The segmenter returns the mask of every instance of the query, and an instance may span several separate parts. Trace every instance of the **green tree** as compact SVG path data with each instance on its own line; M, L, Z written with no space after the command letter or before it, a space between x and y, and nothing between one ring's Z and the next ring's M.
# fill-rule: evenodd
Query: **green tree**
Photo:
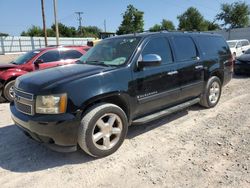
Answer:
M60 37L93 37L98 38L100 35L101 29L95 26L92 26L82 27L82 35L77 31L75 27L70 27L65 25L61 23L58 23L59 33ZM44 36L43 30L40 27L36 26L32 26L32 27L27 30L28 31L23 31L21 34L21 36L36 36L40 37ZM55 26L54 24L51 26L52 27L47 29L47 33L48 37L54 37L56 36L55 31Z
M77 35L77 31L76 31L75 27L69 27L61 23L58 23L58 25L59 33L60 37L75 37ZM51 27L51 29L55 32L56 30L55 25L54 23Z
M175 30L175 27L172 21L164 19L163 19L161 23L162 24L156 24L148 30L151 32L155 32L165 30L170 30L168 31Z
M194 30L199 31L206 31L207 29L207 25L203 22L205 22L204 18L201 14L196 8L192 7L190 7L182 14L177 17L177 18L179 21L179 30L192 31Z
M1 33L0 31L0 38L1 36L6 37L10 35L6 33Z
M216 19L222 21L224 21L223 22L222 26L226 28L238 28L245 27L249 26L249 21L250 9L248 5L244 2L239 1L231 4L225 3L221 5L221 12L216 15Z
M38 26L36 26L32 25L31 28L30 28L25 32L24 30L21 34L21 36L31 36L31 37L35 36L40 37L44 35L43 30Z
M164 19L163 19L161 23L162 30L169 30L170 31L175 30L175 27L172 21Z
M148 30L151 32L155 32L160 31L162 30L162 26L158 24L156 24Z
M211 22L206 20L204 21L205 27L206 27L208 31L219 30L222 28L219 26L220 25L214 22Z
M100 34L102 31L101 29L96 26L86 26L81 28L82 30L83 35L81 36L85 37L89 37L100 38Z
M138 32L142 32L144 29L143 30L144 24L144 19L143 21L144 12L140 11L137 9L132 5L128 5L127 8L127 9L123 15L123 20L117 31L117 35L126 34Z

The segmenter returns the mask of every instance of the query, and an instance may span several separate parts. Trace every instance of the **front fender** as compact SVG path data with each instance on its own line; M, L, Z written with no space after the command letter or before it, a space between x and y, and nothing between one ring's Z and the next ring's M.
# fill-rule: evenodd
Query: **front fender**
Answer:
M1 79L6 81L7 83L7 81L13 79L11 78L16 78L29 72L25 71L24 71L20 69L16 69L14 70L7 70L1 74Z

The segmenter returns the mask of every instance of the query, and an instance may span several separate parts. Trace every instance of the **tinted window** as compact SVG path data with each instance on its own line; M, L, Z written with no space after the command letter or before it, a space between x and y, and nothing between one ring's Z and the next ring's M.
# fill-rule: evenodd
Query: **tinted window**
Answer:
M61 59L77 59L81 57L82 55L83 54L76 50L65 50L67 51L62 51L60 52L61 56Z
M179 61L183 61L192 60L197 57L197 53L195 45L193 41L190 37L184 36L176 36L172 38L175 48L176 60Z
M41 56L40 55L39 59L45 61L43 62L48 62L59 61L60 59L58 50L51 50L53 51L49 51L45 53Z
M151 54L156 54L162 57L162 63L172 62L172 56L170 47L168 42L167 39L163 38L155 38L150 40L145 47L142 52L142 58L144 55Z
M98 65L109 66L118 66L127 63L133 53L141 40L141 37L133 36L131 37L121 37L106 39L103 40L93 47L84 55L83 55L78 63L83 63L90 64L94 65L94 64Z
M36 50L28 52L23 55L20 56L15 60L10 63L14 64L18 64L19 65L24 64L26 63L38 54L41 52L39 50Z
M242 47L242 44L240 40L239 42L238 42L236 47Z
M224 55L226 55L230 53L230 50L226 42L222 37L212 36L198 36L197 38L197 42L201 50L203 55L207 55L214 56L219 54Z
M250 44L249 43L248 41L242 41L242 46L246 46Z

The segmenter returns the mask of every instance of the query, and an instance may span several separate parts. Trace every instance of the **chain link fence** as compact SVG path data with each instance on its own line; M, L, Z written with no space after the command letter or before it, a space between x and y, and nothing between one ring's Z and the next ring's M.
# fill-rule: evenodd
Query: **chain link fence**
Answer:
M45 44L44 37L30 37L8 36L6 37L0 37L0 55L3 55L7 53L14 53L25 52L39 48L41 48L45 47ZM86 45L88 40L89 41L94 40L94 38L59 38L59 44L62 45ZM56 45L56 38L54 37L48 37L48 45Z

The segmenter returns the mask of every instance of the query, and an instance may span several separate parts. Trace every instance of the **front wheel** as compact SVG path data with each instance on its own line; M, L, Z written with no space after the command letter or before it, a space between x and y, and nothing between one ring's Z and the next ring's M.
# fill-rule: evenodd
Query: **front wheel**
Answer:
M13 80L9 82L5 85L4 89L3 94L6 100L9 100L7 101L12 102L14 99L14 88L15 80Z
M216 76L212 76L208 81L205 89L201 97L200 104L201 105L208 108L212 108L212 107L216 106L219 101L221 94L222 85L220 79Z
M88 154L94 157L104 157L113 153L120 147L124 140L126 136L128 127L128 122L127 117L123 110L119 107L113 104L106 103L102 103L93 107L86 113L82 119L78 134L78 143L81 148Z

